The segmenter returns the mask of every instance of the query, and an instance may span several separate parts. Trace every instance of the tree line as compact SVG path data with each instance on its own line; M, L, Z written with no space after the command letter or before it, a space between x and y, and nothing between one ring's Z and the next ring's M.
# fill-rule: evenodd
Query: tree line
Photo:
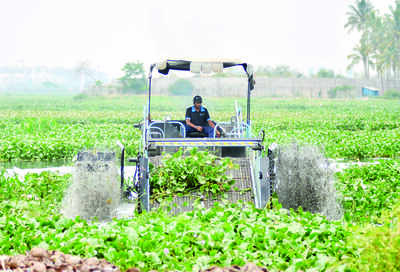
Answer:
M350 62L348 69L352 68L357 64L362 63L365 78L370 78L372 71L375 71L381 80L388 79L400 80L400 0L396 0L389 8L389 12L383 14L373 6L369 0L356 0L354 4L350 5L347 14L347 20L345 27L350 33L356 31L360 34L360 40L354 47L351 53L348 57Z

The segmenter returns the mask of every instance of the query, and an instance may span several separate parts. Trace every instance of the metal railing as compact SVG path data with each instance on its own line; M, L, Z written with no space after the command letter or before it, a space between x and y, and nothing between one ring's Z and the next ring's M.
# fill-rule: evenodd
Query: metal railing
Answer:
M185 127L181 122L175 121L154 121L156 122L152 122L149 126L149 130L150 132L153 128L154 129L161 131L162 138L165 138L165 131L161 128L154 126L156 125L163 124L161 125L170 124L174 124L179 125L180 129L180 133L183 137L184 139L186 136L186 131ZM151 136L151 131L150 133L150 138Z

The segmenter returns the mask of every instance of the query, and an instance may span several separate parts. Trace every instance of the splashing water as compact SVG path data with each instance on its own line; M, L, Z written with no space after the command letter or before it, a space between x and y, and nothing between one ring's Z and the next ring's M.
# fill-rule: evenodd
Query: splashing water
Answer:
M71 184L64 195L62 212L66 217L73 218L77 216L87 220L96 217L100 220L105 220L110 218L114 210L119 206L121 199L121 195L118 169L115 160L115 154L111 152L96 152L87 151L81 152L75 165L73 172L73 179Z
M319 213L326 216L330 220L340 219L342 215L340 204L338 202L338 195L335 188L334 172L327 159L317 147L311 146L300 146L296 143L285 146L281 146L278 153L276 169L277 173L277 186L276 190L279 201L285 209L291 208L296 209L300 207L304 210L314 213Z

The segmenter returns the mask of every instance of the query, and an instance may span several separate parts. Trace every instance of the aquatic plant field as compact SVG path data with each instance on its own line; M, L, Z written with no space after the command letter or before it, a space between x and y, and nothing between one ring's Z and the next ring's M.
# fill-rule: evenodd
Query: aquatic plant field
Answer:
M35 246L83 257L103 258L124 270L134 266L144 271L153 270L197 271L213 266L243 265L249 261L273 271L400 271L398 260L400 253L400 102L395 100L372 99L368 100L322 100L253 98L251 115L254 133L262 129L266 131L265 145L296 142L320 146L327 157L333 160L374 162L366 165L355 165L336 173L336 185L343 210L343 218L332 222L320 215L300 210L284 210L275 197L273 208L257 209L251 205L242 203L221 203L208 211L198 207L194 211L173 216L164 210L134 215L134 219L115 219L108 223L88 222L80 218L65 219L60 212L63 195L71 180L71 175L60 175L50 172L26 175L24 179L7 175L0 169L0 255L23 254ZM67 165L81 149L99 148L116 149L115 141L120 140L127 148L128 157L137 155L140 133L133 125L142 120L145 96L92 97L80 99L69 96L52 97L26 96L0 96L0 162L34 161L49 162L64 160ZM167 115L172 119L183 119L185 110L180 99L152 97L152 119L162 119ZM233 114L234 98L205 98L205 103L215 121L227 121Z
M137 154L140 132L132 126L143 119L144 96L101 97L76 100L72 97L8 96L0 96L0 161L22 160L27 161L42 161L69 160L80 150L94 147L115 148L117 139L126 146L128 155L133 156ZM323 147L328 157L354 160L366 160L370 158L392 158L400 156L400 107L398 101L377 99L369 100L308 100L302 99L282 100L256 97L252 100L251 117L254 135L262 128L266 131L265 143L287 143L294 140ZM152 119L163 119L167 116L172 119L184 120L185 106L190 106L181 102L182 98L164 97L152 97ZM204 101L215 121L228 121L234 114L234 98L209 98Z

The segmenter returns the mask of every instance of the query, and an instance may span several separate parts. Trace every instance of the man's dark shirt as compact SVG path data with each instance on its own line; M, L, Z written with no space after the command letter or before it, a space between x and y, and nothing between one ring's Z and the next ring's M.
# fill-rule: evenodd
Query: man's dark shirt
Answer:
M199 112L197 112L194 106L192 106L187 108L186 113L185 119L189 119L193 125L205 127L203 126L208 126L208 120L210 120L210 117L207 109L201 106Z

